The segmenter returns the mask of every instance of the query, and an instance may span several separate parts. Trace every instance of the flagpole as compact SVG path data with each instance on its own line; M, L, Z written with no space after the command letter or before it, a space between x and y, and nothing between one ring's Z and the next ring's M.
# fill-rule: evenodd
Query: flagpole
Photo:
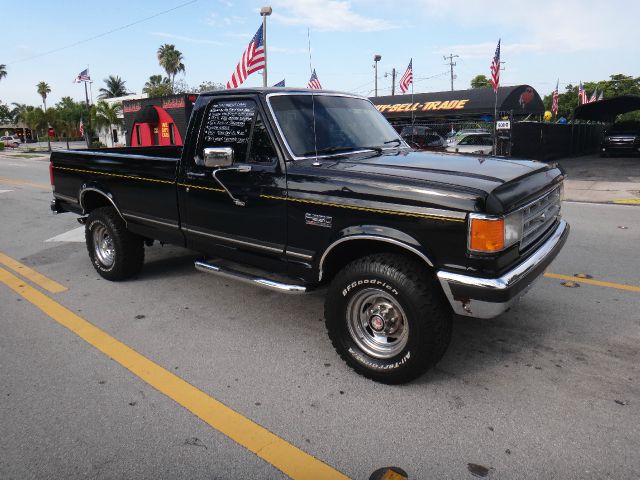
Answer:
M263 87L267 87L268 83L267 74L267 24L266 20L267 16L271 15L273 9L269 6L265 7L261 7L260 14L262 17L263 39L264 58L263 79Z
M414 132L415 114L415 110L413 109L414 99L414 92L413 71L413 66L412 68L411 91L411 99L412 109L411 113L412 117L411 123L412 127L411 131L412 133L412 144L414 141ZM412 58L411 60L411 67L412 65Z
M495 90L495 94L494 113L494 131L493 152L494 157L497 153L497 103L498 91L499 87L498 86Z

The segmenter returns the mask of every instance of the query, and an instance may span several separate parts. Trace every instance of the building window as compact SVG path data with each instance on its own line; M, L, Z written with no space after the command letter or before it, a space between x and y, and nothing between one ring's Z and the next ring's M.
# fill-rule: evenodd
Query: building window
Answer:
M175 125L172 123L170 123L169 126L169 141L171 145L175 145L175 138L174 131Z
M118 143L118 133L117 129L113 129L112 134L112 140L114 144Z
M140 125L136 125L135 128L137 143L137 145L142 145L141 134L140 129Z

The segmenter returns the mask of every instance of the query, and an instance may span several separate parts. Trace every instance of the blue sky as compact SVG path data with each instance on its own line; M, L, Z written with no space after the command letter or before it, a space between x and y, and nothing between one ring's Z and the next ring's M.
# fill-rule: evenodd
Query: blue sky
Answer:
M455 89L468 88L470 80L477 74L489 75L489 67L498 37L502 37L502 60L506 61L502 84L531 84L543 95L553 90L557 77L562 84L604 79L614 73L640 76L639 46L640 32L636 24L640 14L640 2L615 0L604 3L588 0L552 0L487 2L440 0L273 0L269 1L199 0L128 28L59 51L32 58L37 55L78 42L186 3L189 0L121 1L51 1L37 0L26 3L12 2L2 8L4 48L0 54L0 64L7 64L8 76L0 82L0 102L40 103L34 86L43 79L52 87L49 105L68 95L82 101L85 90L71 80L89 64L95 98L106 75L120 75L130 90L139 93L150 75L163 73L156 60L156 49L163 43L172 43L183 53L186 70L184 81L191 86L206 80L226 83L247 44L260 24L259 7L269 4L274 8L268 24L269 84L286 78L287 86L305 86L310 76L306 29L310 29L313 65L324 88L349 91L372 96L374 78L372 57L376 53L383 55L379 67L379 94L389 94L390 78L383 75L395 67L401 76L412 56L416 92L449 90L449 73L442 55L457 54ZM244 85L261 86L261 74L253 74Z

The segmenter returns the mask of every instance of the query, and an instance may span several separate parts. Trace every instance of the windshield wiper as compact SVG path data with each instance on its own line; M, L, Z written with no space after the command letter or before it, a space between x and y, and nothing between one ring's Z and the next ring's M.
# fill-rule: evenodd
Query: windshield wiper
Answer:
M302 154L302 156L316 155L325 154L337 153L354 151L362 149L359 147L346 147L330 146L332 147L327 147L315 150L308 151Z
M400 138L396 138L391 140L383 142L383 144L387 145L388 144L394 143L398 146L401 145L402 141Z

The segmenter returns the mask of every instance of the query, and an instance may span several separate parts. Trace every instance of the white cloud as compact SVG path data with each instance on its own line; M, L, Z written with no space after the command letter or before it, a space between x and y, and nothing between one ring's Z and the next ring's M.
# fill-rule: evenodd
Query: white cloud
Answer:
M350 1L346 0L273 0L274 13L271 18L281 23L291 25L300 25L323 31L369 32L387 30L395 27L395 25L385 20L367 17L354 12Z
M207 39L201 39L180 35L164 32L149 32L150 35L156 36L169 39L182 41L190 43L204 44L208 44L212 45L221 46L225 45L225 43L219 41Z
M424 11L430 17L440 17L447 18L464 25L477 27L481 21L483 27L495 27L495 43L498 37L503 37L505 50L510 47L508 37L519 42L513 51L536 51L552 53L557 52L567 53L616 47L635 44L639 39L636 23L640 10L640 2L629 2L610 0L605 4L595 0L538 0L534 2L526 0L512 0L495 5L475 1L461 2L452 2L448 0L420 0ZM471 53L475 52L475 46L463 45ZM489 52L489 57L493 52L494 46ZM485 35L482 41L488 40Z

